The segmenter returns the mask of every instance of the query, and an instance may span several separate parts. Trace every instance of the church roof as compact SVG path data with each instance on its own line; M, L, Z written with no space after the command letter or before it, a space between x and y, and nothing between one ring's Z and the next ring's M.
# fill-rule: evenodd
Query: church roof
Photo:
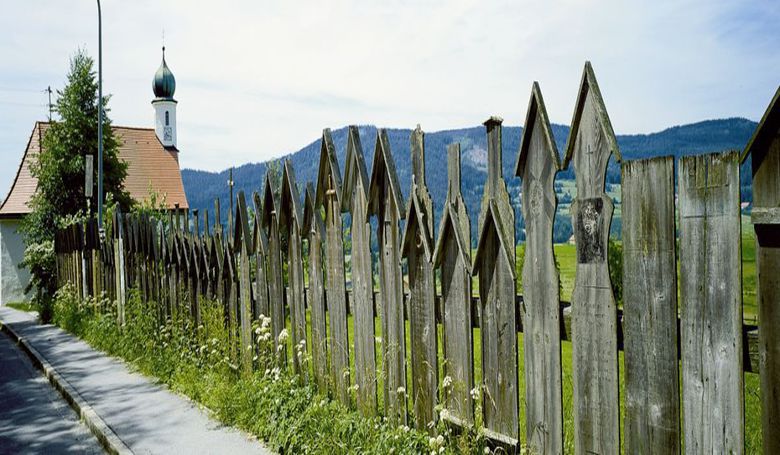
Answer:
M140 202L149 199L149 185L161 195L165 196L167 207L173 209L177 203L181 209L189 209L180 171L177 151L166 149L159 140L154 129L111 126L119 142L119 158L128 163L127 175L123 185L133 199ZM0 207L0 218L5 218L21 216L31 212L28 203L37 189L37 178L32 175L29 168L41 151L42 138L49 126L49 122L36 122L26 148L10 191Z

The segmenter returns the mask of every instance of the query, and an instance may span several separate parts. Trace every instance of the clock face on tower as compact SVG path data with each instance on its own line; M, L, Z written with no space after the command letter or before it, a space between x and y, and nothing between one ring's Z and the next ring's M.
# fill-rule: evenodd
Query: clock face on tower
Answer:
M164 139L165 142L169 142L173 140L172 133L172 127L168 126L167 125L164 129L163 133Z

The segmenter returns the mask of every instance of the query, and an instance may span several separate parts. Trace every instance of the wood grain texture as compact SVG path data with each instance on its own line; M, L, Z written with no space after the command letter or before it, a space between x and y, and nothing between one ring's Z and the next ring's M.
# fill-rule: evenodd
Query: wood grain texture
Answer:
M267 257L268 285L271 325L271 332L274 339L274 347L276 351L278 362L282 365L286 364L286 347L279 342L279 335L285 327L285 319L284 292L281 250L281 244L273 185L270 175L267 175L264 193L263 210L263 223L268 239L268 253Z
M680 454L680 416L677 311L677 275L675 250L674 161L672 156L624 162L622 167L623 219L622 234L623 244L624 360L625 368L626 404L624 428L625 448L628 453Z
M313 372L316 384L322 393L329 393L329 378L327 344L327 330L324 285L323 242L325 235L325 228L320 212L314 207L314 188L309 182L305 193L304 216L304 229L308 236L309 285L306 295L311 317L311 347Z
M432 435L437 417L435 410L437 404L438 384L438 361L437 357L438 341L434 300L435 288L432 259L433 248L432 227L433 216L432 209L432 202L425 183L424 148L424 134L419 126L411 133L411 158L413 175L404 233L401 244L401 253L407 260L410 295L409 302L409 318L411 353L412 399L416 428L423 430L427 429Z
M324 209L324 221L326 232L325 253L326 287L330 334L328 345L330 352L331 381L333 385L335 396L346 405L350 404L349 388L350 382L349 345L347 319L345 262L340 198L341 188L341 180L335 150L329 129L324 129L322 137L319 170L315 206Z
M441 296L443 331L444 377L442 384L442 397L446 412L442 412L442 419L463 427L471 426L474 422L473 400L471 394L474 380L472 320L471 313L471 267L470 222L464 201L461 194L460 173L460 144L451 144L448 148L448 189L434 253L434 265L440 269L441 277Z
M369 190L369 198L368 213L377 215L377 237L380 246L379 263L381 301L382 341L385 415L392 424L403 425L407 423L407 389L406 380L404 304L403 281L401 266L399 224L402 217L401 207L404 203L398 185L397 177L387 134L385 130L378 130Z
M290 337L293 348L293 370L300 375L305 382L308 376L307 372L302 363L306 350L306 317L304 295L304 284L301 237L302 212L300 208L300 199L295 174L291 162L288 158L284 163L283 168L278 222L281 235L285 236L287 249L284 253L287 265L287 275L288 301L291 331Z
M681 158L678 177L679 189L681 279L680 298L683 303L681 324L684 431L686 453L742 453L744 449L742 350L742 317L739 186L738 155L734 152Z
M242 371L246 374L252 371L253 344L252 329L252 307L250 259L254 249L251 240L251 233L249 229L248 214L244 191L239 191L236 208L234 246L239 249L238 277L239 281L238 317L239 325L239 348Z
M367 202L368 180L361 141L357 127L350 125L347 147L345 170L345 177L342 188L342 211L348 211L351 215L351 241L352 295L350 308L353 314L354 334L354 343L355 383L357 387L356 400L358 409L363 416L370 417L375 415L377 410L376 371L376 356L373 287L373 276L371 252L371 227L367 219Z
M502 164L501 119L494 117L485 122L488 139L488 173L481 207L479 237L472 273L478 275L480 302L480 318L482 342L482 366L483 378L482 397L483 417L486 435L494 441L503 445L510 451L515 451L519 443L518 426L518 385L515 286L514 214L501 172Z
M612 201L604 191L606 167L613 152L619 160L619 154L613 132L590 64L586 64L567 146L567 161L572 160L575 166L577 194L571 209L577 253L575 286L572 297L574 343L573 344L575 451L579 453L617 454L620 448L618 358L616 320L616 303L612 292L607 255L609 232L613 211Z
M528 110L515 174L522 178L522 209L526 231L525 256L523 270L523 303L521 307L523 330L526 412L526 444L534 453L563 454L563 428L560 336L556 335L560 326L559 278L553 250L552 237L557 200L555 195L554 180L560 165L557 151L539 85L534 83Z
M255 248L255 263L256 265L254 303L254 318L259 320L261 316L269 318L270 310L268 287L267 261L268 241L265 231L262 227L262 209L260 196L256 191L253 196L255 215L253 230L253 244Z

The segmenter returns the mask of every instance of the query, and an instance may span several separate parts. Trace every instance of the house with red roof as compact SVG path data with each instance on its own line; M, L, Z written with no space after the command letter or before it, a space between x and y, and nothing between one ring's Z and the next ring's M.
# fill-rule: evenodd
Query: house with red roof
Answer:
M150 196L150 189L164 197L168 208L178 207L185 210L189 208L182 180L179 163L179 151L176 145L176 101L173 97L175 90L175 80L165 61L163 47L163 60L153 79L153 90L155 97L152 102L155 112L155 128L145 128L111 126L119 142L118 157L128 164L124 187L135 201L146 201ZM40 148L50 122L35 122L21 160L15 178L7 195L0 206L0 305L28 300L29 296L24 291L30 280L30 272L20 265L24 255L25 245L19 229L21 221L31 210L29 204L38 187L37 179L30 173L30 166L44 150Z

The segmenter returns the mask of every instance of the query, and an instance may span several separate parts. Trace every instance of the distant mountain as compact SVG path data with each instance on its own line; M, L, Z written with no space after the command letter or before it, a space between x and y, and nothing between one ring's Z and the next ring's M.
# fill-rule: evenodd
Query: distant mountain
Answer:
M733 149L742 150L756 126L755 122L741 118L730 118L677 126L652 134L618 135L617 140L624 160L667 155L682 156ZM425 133L426 179L433 199L437 224L446 192L446 148L450 143L460 142L462 154L462 192L472 219L472 230L476 232L476 220L486 174L486 134L483 126ZM228 171L214 172L184 169L182 175L189 203L191 208L208 209L213 220L214 199L219 197L222 209L222 222L226 223L229 204ZM503 128L503 172L514 205L519 208L519 179L513 176L522 128L509 126ZM387 129L388 135L404 197L408 196L410 185L410 129ZM316 182L321 141L317 139L300 150L280 159L290 158L301 188L309 181ZM253 191L261 191L265 176L266 163L249 163L234 168L235 194L243 190L249 197ZM376 132L375 126L360 126L359 130L369 173L373 162ZM343 174L346 149L347 127L332 131L339 163ZM556 241L564 241L572 234L568 216L560 216L556 221ZM559 152L562 156L569 131L569 126L553 124L552 128ZM750 181L749 162L742 166L743 201L750 199ZM608 168L607 183L618 184L620 180L620 167L613 159ZM574 168L558 173L557 180L569 180L574 178ZM523 220L517 215L517 237L522 239Z

